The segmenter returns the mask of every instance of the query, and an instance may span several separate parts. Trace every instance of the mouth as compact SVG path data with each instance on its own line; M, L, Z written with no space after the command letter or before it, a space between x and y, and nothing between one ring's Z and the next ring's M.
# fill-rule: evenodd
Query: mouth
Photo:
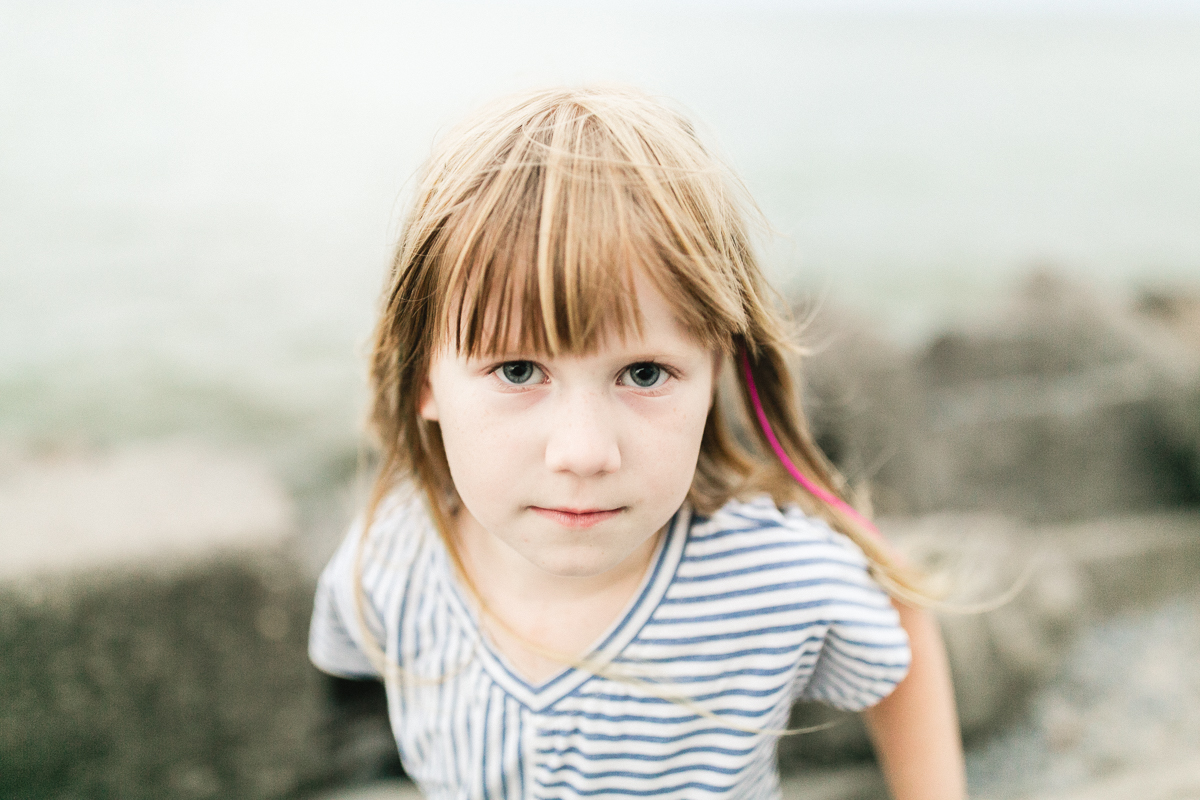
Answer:
M575 528L588 528L614 517L621 513L625 509L621 507L612 509L585 509L549 508L530 506L531 510L540 516L564 527Z

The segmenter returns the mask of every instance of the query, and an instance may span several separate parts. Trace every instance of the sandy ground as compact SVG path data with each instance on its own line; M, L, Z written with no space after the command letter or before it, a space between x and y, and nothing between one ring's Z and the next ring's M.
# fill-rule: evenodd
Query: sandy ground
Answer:
M124 567L196 559L221 549L251 549L275 546L294 530L292 502L285 488L263 460L251 454L226 451L185 439L122 446L114 450L50 452L36 455L0 452L0 539L6 555L0 561L0 580L19 579L41 574L80 573L116 565Z

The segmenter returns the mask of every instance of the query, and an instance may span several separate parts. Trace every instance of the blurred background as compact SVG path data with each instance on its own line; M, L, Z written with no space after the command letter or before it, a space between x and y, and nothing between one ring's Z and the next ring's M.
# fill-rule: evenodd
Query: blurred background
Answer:
M398 774L374 687L324 680L305 664L303 649L312 582L361 498L366 344L406 189L433 141L468 111L502 93L554 83L627 82L677 101L742 176L776 232L763 243L770 280L813 321L806 395L820 441L853 481L865 485L892 535L929 564L951 564L976 597L992 596L1030 573L1029 588L997 613L947 620L976 794L989 797L1128 797L1121 781L1200 798L1200 520L1200 26L1196 0L944 0L742 0L563 2L1 2L0 16L0 539L9 555L0 566L0 795L16 797L306 797ZM850 724L783 748L792 791L828 798L879 796L860 733Z

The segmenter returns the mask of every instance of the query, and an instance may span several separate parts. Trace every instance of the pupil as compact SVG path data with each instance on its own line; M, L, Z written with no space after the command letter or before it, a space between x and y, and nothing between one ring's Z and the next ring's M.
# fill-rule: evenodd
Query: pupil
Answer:
M521 362L514 362L506 364L502 367L505 376L510 382L517 383L523 383L531 377L532 371L532 366L530 362L525 361Z
M634 383L640 386L645 387L651 386L656 382L659 375L659 367L653 364L641 364L633 367L630 373Z

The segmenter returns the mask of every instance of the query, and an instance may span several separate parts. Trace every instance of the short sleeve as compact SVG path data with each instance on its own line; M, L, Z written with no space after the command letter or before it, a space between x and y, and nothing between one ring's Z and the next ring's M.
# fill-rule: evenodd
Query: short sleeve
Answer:
M833 594L826 620L828 627L812 674L798 696L803 699L820 701L844 710L858 711L877 703L889 694L907 673L911 658L908 637L888 596L869 575L866 558L847 537L829 530L830 543L837 545L841 552L834 569L836 590Z
M323 572L318 582L309 634L308 648L310 660L322 671L336 676L356 678L377 677L378 673L363 650L361 634L355 636L347 623L347 615L354 625L355 615L352 606L344 611L339 601L346 597L353 599L353 584L347 587L349 591L339 591L338 583L352 579L352 572L345 569L336 555Z
M383 563L394 551L396 511L392 508L381 508L368 534L364 535L362 519L355 521L318 580L309 635L309 659L322 671L338 676L355 678L378 677L379 673L368 654L368 647L384 640L383 614L378 599L379 577L387 571Z

